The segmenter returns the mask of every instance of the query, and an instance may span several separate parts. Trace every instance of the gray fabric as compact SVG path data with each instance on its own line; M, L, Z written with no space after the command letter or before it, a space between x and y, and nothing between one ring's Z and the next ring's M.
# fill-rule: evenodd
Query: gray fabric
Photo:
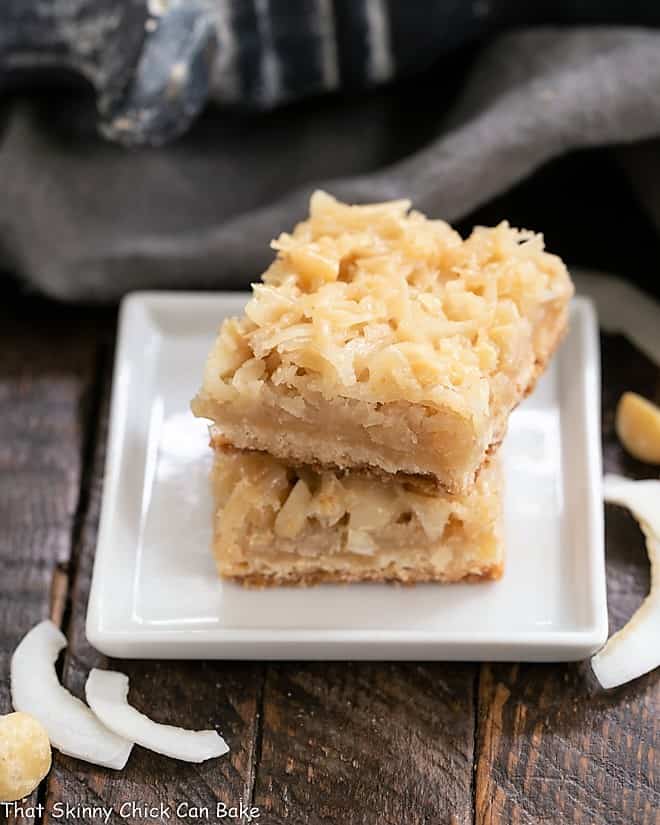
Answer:
M0 175L5 193L0 206L0 249L28 282L47 294L67 299L111 300L134 288L171 287L241 288L256 278L270 259L269 239L304 215L310 192L319 185L346 200L360 202L407 196L423 211L454 221L525 176L548 159L573 148L635 141L660 134L660 32L638 29L528 30L504 35L481 54L461 96L448 114L438 113L435 135L411 153L409 135L393 151L406 156L391 163L390 135L402 127L377 101L334 110L331 118L304 122L295 113L274 115L262 129L217 112L205 128L168 149L131 152L95 142L75 120L75 112L60 111L53 129L44 131L32 105L18 106L8 121L0 150ZM432 114L437 101L430 96L426 105Z

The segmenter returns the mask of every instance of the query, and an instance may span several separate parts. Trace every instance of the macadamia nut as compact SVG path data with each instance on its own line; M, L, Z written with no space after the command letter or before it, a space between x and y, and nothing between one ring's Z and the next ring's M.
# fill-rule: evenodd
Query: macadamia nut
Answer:
M19 800L30 794L48 773L51 766L51 748L48 736L42 725L32 717L24 713L17 712L0 717L0 802L7 802Z
M627 392L622 395L617 407L615 426L618 437L627 451L634 457L643 462L654 464L660 464L660 408L636 393Z

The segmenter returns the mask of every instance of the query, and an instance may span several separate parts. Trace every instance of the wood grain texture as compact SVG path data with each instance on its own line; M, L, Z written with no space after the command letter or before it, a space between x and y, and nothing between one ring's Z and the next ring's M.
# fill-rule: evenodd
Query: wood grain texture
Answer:
M55 821L52 814L56 803L112 806L114 813L109 822L143 823L149 819L140 812L122 811L122 803L132 802L151 807L168 806L172 812L169 822L190 821L176 814L176 806L209 807L213 812L218 801L234 804L251 796L254 778L257 719L257 699L261 689L263 670L259 664L223 662L150 662L110 661L91 648L85 637L85 621L100 509L107 429L111 358L106 356L103 398L99 408L92 463L87 484L82 525L75 547L70 612L67 625L69 645L64 664L63 681L72 692L82 697L87 675L92 666L120 670L130 677L129 701L156 721L198 729L218 729L230 744L230 756L198 765L184 764L135 747L126 768L120 773L97 768L58 754L47 785L45 822Z
M344 823L373 823L398 825L420 823L472 824L472 775L474 732L474 688L476 668L472 665L438 664L311 663L270 665L264 687L262 747L255 789L255 801L265 813L267 823Z
M587 663L572 665L482 665L459 664L283 663L267 665L243 663L108 662L85 643L84 623L96 537L102 483L110 374L112 319L91 326L72 319L54 324L41 320L38 340L29 325L4 323L0 329L0 560L0 713L8 710L7 657L24 631L49 612L65 627L71 644L62 669L65 683L80 696L90 666L117 667L131 677L131 702L158 720L198 727L218 727L231 745L230 756L199 766L185 765L136 749L121 775L57 755L50 778L37 797L46 802L48 823L55 803L110 805L115 812L110 822L145 823L142 813L119 818L122 803L134 801L154 806L185 804L213 809L216 801L235 803L242 797L262 808L261 823L278 824L427 823L636 825L660 822L658 776L660 685L657 672L607 694L597 687ZM603 338L603 436L606 469L638 478L654 471L624 455L613 433L613 411L621 391L631 388L659 401L660 372L622 337ZM622 626L648 588L648 565L640 531L625 510L607 507L608 590L612 630Z
M43 334L35 338L31 325L4 318L0 322L0 569L0 714L11 712L9 666L11 654L22 637L34 624L50 615L59 619L60 584L70 557L80 487L87 401L92 387L95 348L84 330L59 323L43 322ZM33 821L33 816L21 820L25 825ZM36 792L29 801L36 803Z
M591 825L657 825L660 821L660 674L656 671L614 691L603 691L595 681L588 662L562 665L482 665L480 677L478 711L478 753L475 796L475 822L479 825L502 823L587 823ZM602 336L603 389L603 440L606 471L640 478L657 476L657 468L646 466L625 454L614 433L614 411L620 395L629 388L657 401L660 388L660 370L621 336ZM633 519L621 508L606 506L607 583L611 633L620 628L633 613L649 588L649 565L641 533Z
M479 693L479 755L476 786L476 823L491 825L495 823L588 823L592 825L617 825L625 823L657 824L660 807L660 793L657 784L659 735L658 730L658 677L653 674L619 690L606 693L596 688L587 665L483 665Z

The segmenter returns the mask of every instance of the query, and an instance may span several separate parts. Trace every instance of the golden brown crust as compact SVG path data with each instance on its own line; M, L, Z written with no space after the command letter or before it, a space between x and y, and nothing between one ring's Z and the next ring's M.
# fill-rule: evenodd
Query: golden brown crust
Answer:
M477 583L497 580L502 577L504 569L504 561L500 561L484 568L478 573L470 573L453 577L445 575L435 576L427 572L405 570L405 574L396 574L378 573L362 575L355 575L347 572L335 573L320 571L304 574L294 573L289 576L266 576L259 574L248 574L244 576L233 576L221 575L224 579L234 581L250 589L262 589L281 586L308 587L326 583L342 584L371 582L410 586L420 583Z

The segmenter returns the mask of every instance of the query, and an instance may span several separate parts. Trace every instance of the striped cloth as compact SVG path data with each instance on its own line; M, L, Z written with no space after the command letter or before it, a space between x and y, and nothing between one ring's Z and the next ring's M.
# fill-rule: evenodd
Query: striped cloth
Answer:
M219 0L213 7L218 39L218 52L213 74L212 92L215 99L222 102L269 108L280 103L312 94L336 90L342 87L358 88L389 80L394 74L395 64L390 3L385 0L354 0L350 2L327 0L291 0L285 4L270 0Z

